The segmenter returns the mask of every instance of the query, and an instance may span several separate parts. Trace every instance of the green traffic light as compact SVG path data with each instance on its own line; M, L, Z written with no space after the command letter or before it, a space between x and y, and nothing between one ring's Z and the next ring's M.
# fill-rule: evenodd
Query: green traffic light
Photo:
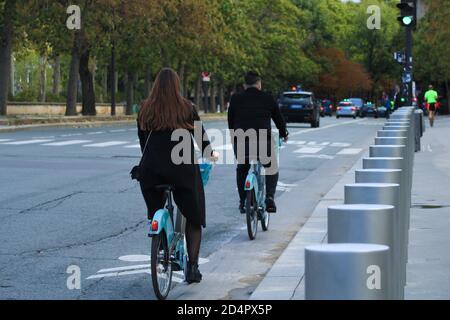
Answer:
M411 16L406 16L402 18L402 23L407 26L411 25L413 22L413 17Z

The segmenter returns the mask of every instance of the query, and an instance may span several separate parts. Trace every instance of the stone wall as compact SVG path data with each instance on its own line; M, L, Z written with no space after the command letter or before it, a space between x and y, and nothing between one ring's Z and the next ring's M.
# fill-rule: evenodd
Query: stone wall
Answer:
M35 103L37 104L29 103L8 103L7 111L9 116L20 115L33 115L52 116L65 115L66 108L65 104L55 103ZM97 115L110 115L111 111L111 107L110 104L97 104L96 107ZM122 105L116 105L116 115L125 115L125 107ZM77 104L77 111L80 115L82 107L81 104Z

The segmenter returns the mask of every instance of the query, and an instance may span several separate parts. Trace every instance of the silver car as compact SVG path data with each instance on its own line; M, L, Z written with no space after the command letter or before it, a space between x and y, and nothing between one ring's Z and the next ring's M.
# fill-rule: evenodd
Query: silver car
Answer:
M357 116L357 109L355 105L350 101L343 101L339 103L336 110L336 118L343 117L353 117L355 120Z

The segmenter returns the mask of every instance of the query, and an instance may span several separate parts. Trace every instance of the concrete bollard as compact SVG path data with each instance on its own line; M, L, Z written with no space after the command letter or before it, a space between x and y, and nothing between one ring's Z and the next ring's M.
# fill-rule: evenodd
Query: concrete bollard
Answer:
M367 204L390 205L395 207L394 212L394 228L395 232L394 245L391 249L395 258L394 266L395 268L395 272L393 276L393 280L397 289L395 292L396 299L404 299L404 295L403 274L402 270L403 262L401 246L402 242L402 235L400 231L399 192L400 185L392 183L357 183L345 185L345 196L344 204Z
M396 270L394 253L392 249L394 245L394 207L387 205L376 205L363 204L359 205L342 205L330 206L328 209L328 243L364 243L385 245L390 248L389 271L389 275L394 275ZM388 284L389 288L389 299L397 299L397 285L392 276Z
M388 246L375 244L324 244L305 247L305 296L306 300L385 300L389 299L389 289L388 284L390 280L389 267L390 250Z
M408 215L407 206L407 199L405 195L405 190L404 185L402 185L403 180L402 169L360 169L355 171L355 183L390 183L399 184L400 187L399 194L397 214L395 224L399 227L394 231L398 234L399 244L399 250L401 254L401 259L399 259L400 265L396 268L401 272L400 276L402 286L406 286L406 275L407 253L408 239L407 234L409 230L407 222Z
M406 130L391 130L388 128L384 130L379 130L377 134L379 138L380 137L402 137L406 138L408 135L408 131Z

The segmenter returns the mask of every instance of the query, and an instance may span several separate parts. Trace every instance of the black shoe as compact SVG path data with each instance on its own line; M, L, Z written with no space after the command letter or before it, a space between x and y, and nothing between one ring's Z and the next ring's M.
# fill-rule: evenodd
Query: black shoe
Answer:
M266 211L270 213L276 213L277 210L275 202L273 197L271 196L266 196L265 205L266 203Z
M201 282L202 279L202 275L198 269L198 264L196 263L193 264L189 263L187 265L186 276L186 280L188 284Z
M239 205L239 210L241 214L245 214L246 212L245 206L245 202L241 201Z

